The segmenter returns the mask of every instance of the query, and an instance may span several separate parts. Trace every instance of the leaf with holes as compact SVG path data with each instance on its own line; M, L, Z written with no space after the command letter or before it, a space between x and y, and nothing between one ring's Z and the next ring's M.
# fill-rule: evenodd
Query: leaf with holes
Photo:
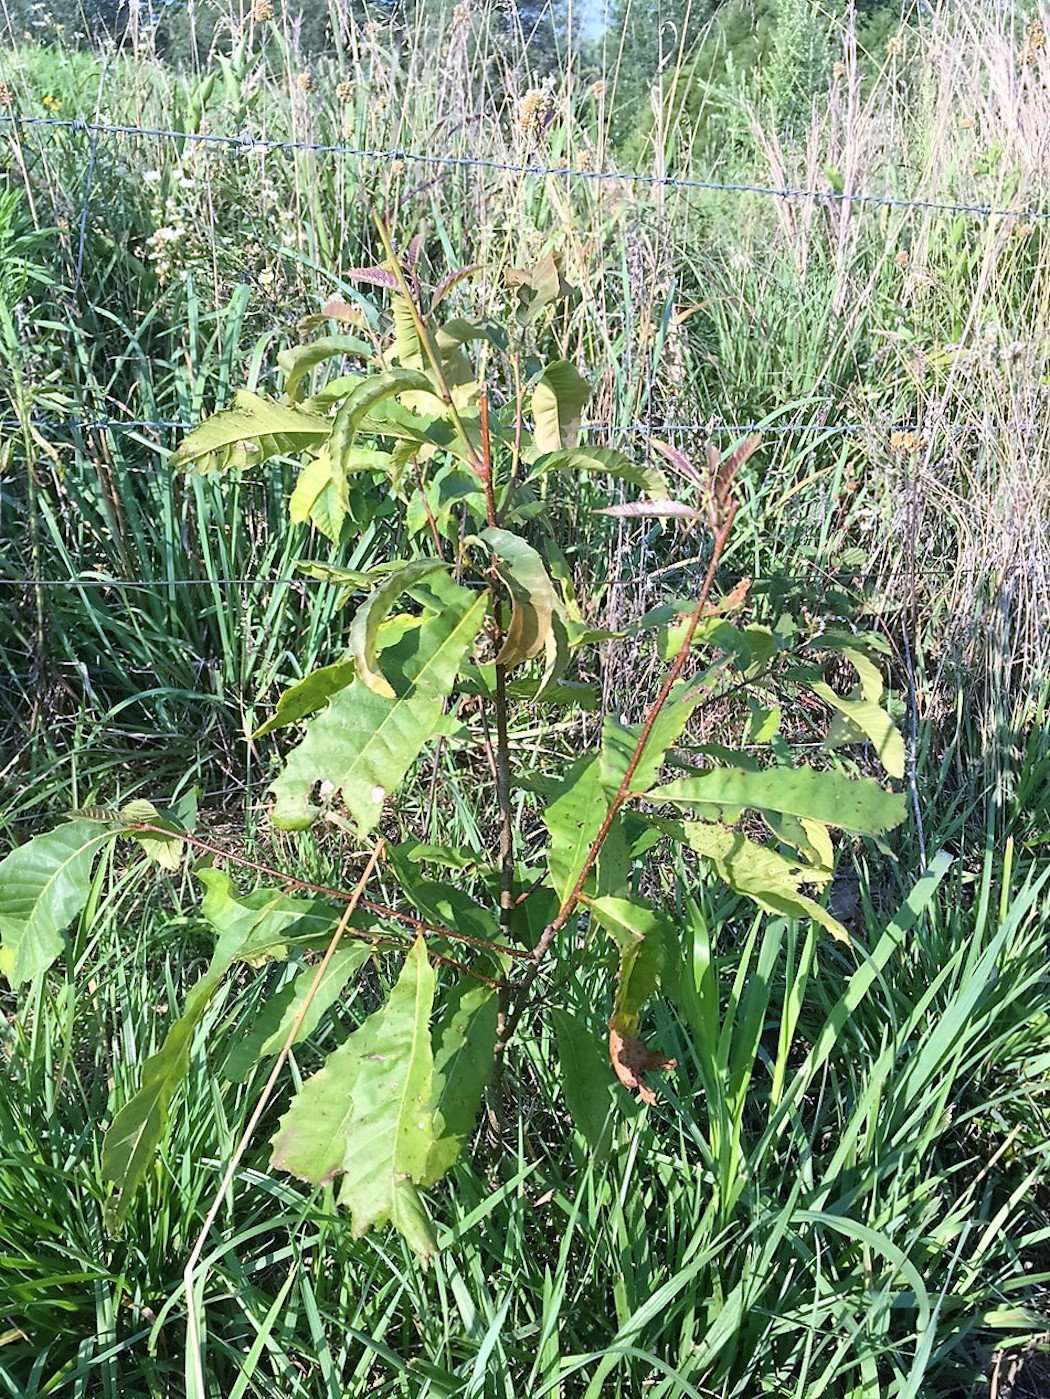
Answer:
M228 470L239 470L259 465L275 455L292 454L324 442L332 430L332 421L286 405L279 404L246 390L235 394L233 406L210 417L186 437L170 458L171 468L203 474Z
M424 746L436 733L443 718L443 704L480 628L486 610L487 600L449 582L443 595L447 600L441 612L427 617L384 653L384 674L395 694L392 700L377 694L357 678L309 722L304 739L288 756L284 770L271 787L275 797L274 823L286 829L304 829L321 814L323 791L339 796L362 835L375 826L387 796L397 788Z
M837 771L818 772L812 769L777 767L754 772L739 768L716 768L697 776L680 779L652 791L651 800L689 807L718 819L745 808L785 813L861 834L878 835L899 825L906 817L904 796L886 791L869 778L852 779Z

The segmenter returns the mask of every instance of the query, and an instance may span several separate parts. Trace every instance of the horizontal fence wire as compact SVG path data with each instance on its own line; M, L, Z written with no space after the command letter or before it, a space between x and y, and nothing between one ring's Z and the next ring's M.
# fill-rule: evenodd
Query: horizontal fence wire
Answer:
M1012 208L940 198L920 198L888 193L767 185L614 169L597 170L570 166L501 160L497 158L413 151L397 147L377 148L347 144L258 137L248 132L233 135L94 121L83 118L27 117L14 114L0 116L0 125L17 130L27 127L64 128L86 136L127 136L178 142L198 143L228 148L244 154L296 151L343 156L361 161L379 163L401 162L441 168L459 168L596 183L609 182L647 187L672 188L731 194L748 194L792 201L805 200L963 214L983 218L1017 218L1027 221L1050 220L1050 210Z
M86 575L64 578L35 578L31 575L13 577L0 577L0 587L51 588L99 588L159 591L175 587L222 587L328 586L343 588L351 585L340 580L305 576L224 576L189 578L140 578L124 579ZM877 575L865 575L855 569L822 569L815 566L811 573L785 572L765 574L738 573L726 574L724 581L728 582L748 578L753 586L775 583L811 583L848 584L858 588L879 582ZM965 571L959 568L915 569L915 576L936 577L953 576ZM690 564L674 565L674 571L685 571Z

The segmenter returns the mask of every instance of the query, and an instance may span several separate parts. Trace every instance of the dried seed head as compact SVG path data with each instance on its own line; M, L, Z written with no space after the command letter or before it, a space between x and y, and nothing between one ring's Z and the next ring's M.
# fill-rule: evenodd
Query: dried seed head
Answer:
M899 57L904 53L905 45L903 34L898 33L891 36L886 43L886 56L891 59Z
M5 82L0 82L0 108L9 108L14 105L15 97L13 89Z
M315 84L314 79L312 74L308 72L302 72L295 77L295 86L298 91L303 94L309 94L314 90Z
M335 89L335 94L336 98L339 102L344 104L349 102L352 98L354 91L354 86L349 80L342 80L337 85Z
M896 431L890 434L890 448L894 453L910 455L916 455L921 449L922 444L920 435L914 431Z
M549 95L544 89L533 88L526 92L519 102L516 117L516 122L519 132L528 139L535 139L544 131L553 116L553 104Z
M274 7L270 0L256 0L251 13L252 20L256 23L267 23L273 21L275 16Z
M903 270L909 265L910 257L908 250L902 248L898 250L895 256L895 262L898 268Z

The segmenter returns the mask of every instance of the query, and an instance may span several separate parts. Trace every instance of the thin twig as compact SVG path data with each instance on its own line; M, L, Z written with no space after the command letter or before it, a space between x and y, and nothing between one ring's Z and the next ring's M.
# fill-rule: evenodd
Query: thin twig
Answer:
M176 831L169 827L143 821L130 823L124 828L129 832L149 832L180 839L204 852L277 880L289 887L347 903L351 897L346 891L304 880L220 846L188 832ZM433 924L387 905L359 897L355 903L363 910L401 922L420 934L437 936L460 942L487 952L498 951L525 961L531 955L522 949L471 936L441 925Z
M497 1043L497 1056L502 1055L520 1020L543 961L555 939L579 903L585 884L618 815L630 796L631 783L657 720L674 686L684 670L696 630L705 614L716 572L737 512L737 502L730 501L715 531L712 552L697 602L689 619L682 642L656 697L647 712L632 754L620 783L593 840L574 884L562 902L555 917L543 931L532 956L532 962L521 981Z

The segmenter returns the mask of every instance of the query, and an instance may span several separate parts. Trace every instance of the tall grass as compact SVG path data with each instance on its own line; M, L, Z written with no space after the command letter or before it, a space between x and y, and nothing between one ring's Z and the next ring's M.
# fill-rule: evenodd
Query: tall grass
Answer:
M244 383L276 393L269 365L331 291L358 298L347 270L376 259L368 209L385 208L402 245L424 224L427 273L476 260L485 271L457 292L462 314L504 313L502 270L557 248L580 295L535 350L575 357L594 377L596 437L648 452L639 424L769 422L725 570L753 574L756 614L771 620L784 608L877 626L891 639L920 821L890 859L854 851L857 945L844 953L779 920L759 921L690 868L664 871L682 939L678 983L652 1030L680 1065L658 1107L624 1122L608 1157L591 1165L564 1112L547 1026L537 1017L510 1069L517 1107L509 1149L482 1135L438 1202L443 1251L424 1275L391 1239L352 1240L330 1197L269 1176L261 1130L210 1243L200 1317L214 1395L672 1396L983 1395L995 1356L1032 1356L1046 1330L1046 890L1050 755L1047 739L1047 152L1050 58L1004 9L966 3L914 18L880 58L812 7L796 5L760 74L725 63L728 20L654 74L642 110L624 105L631 81L610 35L603 69L571 50L544 85L530 48L494 9L462 7L399 28L336 13L337 52L307 59L293 22L225 14L185 69L159 60L146 26L99 54L13 39L1 72L22 115L85 114L110 122L487 161L482 167L102 135L28 125L0 128L0 537L0 820L11 837L70 805L202 786L208 822L234 840L276 840L257 820L270 760L245 741L280 686L339 648L344 621L330 587L291 578L302 555L366 565L386 542L384 520L337 550L283 524L291 464L237 482L173 479L164 464L179 428L61 427L72 418L193 422ZM252 1007L275 988L269 977L233 983L209 1013L158 1169L120 1240L104 1237L98 1125L120 1107L208 951L188 880L160 889L133 864L104 868L64 968L18 1005L4 998L0 1053L0 1381L12 1395L169 1395L183 1392L181 1269L256 1091L215 1077ZM583 603L596 621L619 622L690 586L678 538L590 514L597 486L547 502L568 559L600 580ZM1031 218L520 172L530 164L1031 210ZM446 763L437 820L450 836L486 848L454 764ZM294 1062L302 1076L373 1004L367 981ZM599 676L609 706L631 709L652 659L630 651ZM282 838L281 858L324 880L343 877L338 844ZM597 965L585 961L567 988L573 1010L597 1029L605 1019ZM569 748L589 718L537 730L522 716L516 742ZM406 792L406 821L427 805L422 789ZM703 431L666 431L698 451Z

